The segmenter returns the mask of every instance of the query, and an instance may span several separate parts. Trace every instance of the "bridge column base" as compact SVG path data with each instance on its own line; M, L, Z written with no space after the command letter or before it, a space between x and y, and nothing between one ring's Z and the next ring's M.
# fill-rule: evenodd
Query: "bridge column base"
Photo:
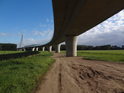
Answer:
M42 47L42 51L45 51L45 47Z
M52 46L49 46L49 47L48 51L51 52L52 52Z
M60 44L56 44L58 45L55 45L55 51L56 53L60 53Z
M35 47L31 49L33 50L31 51L35 51Z
M36 51L39 51L39 48L37 46Z
M68 57L72 57L77 56L77 36L66 36L66 42L65 40L66 46L66 56Z

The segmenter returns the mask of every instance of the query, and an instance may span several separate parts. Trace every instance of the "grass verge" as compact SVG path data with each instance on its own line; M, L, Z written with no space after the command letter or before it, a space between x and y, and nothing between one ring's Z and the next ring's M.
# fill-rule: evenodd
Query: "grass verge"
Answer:
M39 78L40 77L47 71L49 67L54 61L55 60L50 57L51 55L52 57L52 54L48 52L41 52L40 54L32 56L21 58L8 60L2 61L0 61L0 93L31 93L32 90L36 87L37 81Z
M97 60L106 61L119 62L124 62L124 50L90 50L86 51L88 50L84 50L82 51L78 51L78 56L83 56L84 59L91 60Z

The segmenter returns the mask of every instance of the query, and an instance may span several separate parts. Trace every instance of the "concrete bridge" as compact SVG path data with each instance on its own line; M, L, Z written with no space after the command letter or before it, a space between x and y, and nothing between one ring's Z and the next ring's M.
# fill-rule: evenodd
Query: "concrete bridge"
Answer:
M66 56L77 56L77 36L83 33L97 25L110 17L117 13L123 9L124 9L124 0L52 0L53 5L54 19L54 35L52 39L48 44L42 46L45 47L49 47L49 51L52 51L52 46L55 47L56 52L60 52L60 43L65 42L66 46ZM43 49L44 51L44 48Z

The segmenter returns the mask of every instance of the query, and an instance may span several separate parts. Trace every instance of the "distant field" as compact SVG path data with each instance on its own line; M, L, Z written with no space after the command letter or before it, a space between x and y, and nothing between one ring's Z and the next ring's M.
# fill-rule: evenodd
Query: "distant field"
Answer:
M42 76L43 76L46 71L47 71L50 66L54 61L55 60L50 57L51 55L52 57L52 53L46 52L42 52L39 54L27 57L15 59L8 60L4 61L0 61L0 93L33 93L30 91L36 87L38 79Z
M78 56L83 56L84 59L93 60L109 61L116 62L124 62L124 50L81 50L83 51L78 51Z
M6 54L17 53L24 52L22 51L0 51L0 54Z

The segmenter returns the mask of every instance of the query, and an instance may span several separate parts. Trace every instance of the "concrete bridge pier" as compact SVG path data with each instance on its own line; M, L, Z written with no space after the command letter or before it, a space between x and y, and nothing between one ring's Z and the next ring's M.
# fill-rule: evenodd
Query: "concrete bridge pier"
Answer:
M26 49L24 48L21 50L26 51Z
M37 46L36 51L39 51L39 48Z
M45 47L42 47L42 51L45 51Z
M34 48L33 46L32 51L35 51L35 47Z
M48 51L51 52L52 52L52 46L49 46Z
M65 39L66 47L66 56L68 57L72 57L77 56L77 36L73 36L69 35L67 36L66 37L66 41Z
M55 45L55 51L56 53L60 53L60 49L61 45L60 44L56 44L58 45Z

